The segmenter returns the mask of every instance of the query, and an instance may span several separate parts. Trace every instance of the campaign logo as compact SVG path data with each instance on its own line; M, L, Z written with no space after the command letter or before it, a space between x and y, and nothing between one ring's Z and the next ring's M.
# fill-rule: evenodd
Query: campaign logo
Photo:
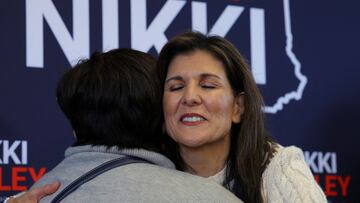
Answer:
M46 171L46 167L35 167L29 166L28 159L28 142L24 140L17 140L13 141L7 140L0 140L0 186L1 196L4 195L4 197L0 197L0 199L4 199L5 196L7 196L18 193L21 191L27 190L29 185L31 185L38 180L44 175Z
M48 33L53 35L67 60L71 64L75 64L80 58L88 58L91 52L90 47L90 38L92 44L102 44L101 50L107 50L120 47L129 47L146 52L152 52L159 53L164 44L173 36L187 30L196 30L205 34L222 36L234 43L250 62L255 81L263 91L266 105L264 109L265 112L274 114L284 109L285 105L294 100L301 100L308 78L302 73L300 61L293 50L295 36L291 28L291 11L290 0L266 1L245 0L239 1L205 1L165 0L151 1L147 0L111 1L103 0L98 2L86 0L73 0L66 8L73 12L58 10L58 3L51 0L26 0L26 67L31 68L45 68L44 59L51 51L45 53L44 34ZM95 3L100 4L99 11L91 17L100 19L101 29L89 31L94 24L90 20L90 6ZM45 25L51 32L44 32ZM74 13L71 17L63 13ZM93 37L93 36L102 36L101 40Z
M345 198L348 196L348 192L351 180L351 175L344 175L338 172L338 160L337 162L338 157L336 152L327 152L315 151L311 152L306 150L304 153L305 160L310 168L314 174L315 179L322 188L325 194L329 198Z

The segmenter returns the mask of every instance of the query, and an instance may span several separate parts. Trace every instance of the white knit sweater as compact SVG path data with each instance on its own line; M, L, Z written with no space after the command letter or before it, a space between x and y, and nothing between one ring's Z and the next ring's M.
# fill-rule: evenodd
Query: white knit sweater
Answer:
M270 162L263 174L263 186L262 191L265 202L272 203L318 203L327 202L326 198L322 190L316 182L309 168L306 163L301 149L293 146L289 147L283 147L279 146L276 153Z
M304 159L303 152L298 148L293 146L289 147L283 147L278 144L277 150L263 174L262 194L266 203L326 203L327 201L323 191L315 181L314 177ZM207 178L220 184L224 181L225 177L225 168L215 175Z

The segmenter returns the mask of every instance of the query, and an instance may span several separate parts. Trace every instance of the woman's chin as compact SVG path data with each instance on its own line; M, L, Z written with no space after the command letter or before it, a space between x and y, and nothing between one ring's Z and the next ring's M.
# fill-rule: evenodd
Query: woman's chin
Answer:
M181 140L181 142L179 142L180 146L182 146L188 148L200 148L204 146L206 142L204 140L200 139L189 139L185 140Z

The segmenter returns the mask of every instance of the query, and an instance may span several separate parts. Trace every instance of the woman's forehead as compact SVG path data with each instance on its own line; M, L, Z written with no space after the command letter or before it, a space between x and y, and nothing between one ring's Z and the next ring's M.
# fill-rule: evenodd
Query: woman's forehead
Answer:
M225 75L224 67L221 61L212 56L211 54L204 51L199 50L191 53L192 54L182 54L178 55L173 59L169 65L168 71L167 75L190 75L194 74L195 75L201 75L205 76L210 75Z

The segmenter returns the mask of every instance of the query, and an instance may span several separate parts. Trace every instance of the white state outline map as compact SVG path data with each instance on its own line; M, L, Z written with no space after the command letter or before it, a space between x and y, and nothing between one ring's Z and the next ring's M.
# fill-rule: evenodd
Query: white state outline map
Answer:
M274 114L278 112L279 111L283 110L284 106L284 105L288 104L291 100L300 100L302 97L304 89L307 83L307 77L303 74L301 72L301 63L296 57L293 51L292 52L293 44L293 37L291 29L291 23L290 12L289 1L291 0L283 0L284 8L284 18L285 26L286 44L286 48L285 46L286 53L294 67L294 73L296 77L297 78L298 78L300 82L296 90L289 92L284 95L279 97L274 105L270 106L265 105L264 110L266 113L270 113Z

